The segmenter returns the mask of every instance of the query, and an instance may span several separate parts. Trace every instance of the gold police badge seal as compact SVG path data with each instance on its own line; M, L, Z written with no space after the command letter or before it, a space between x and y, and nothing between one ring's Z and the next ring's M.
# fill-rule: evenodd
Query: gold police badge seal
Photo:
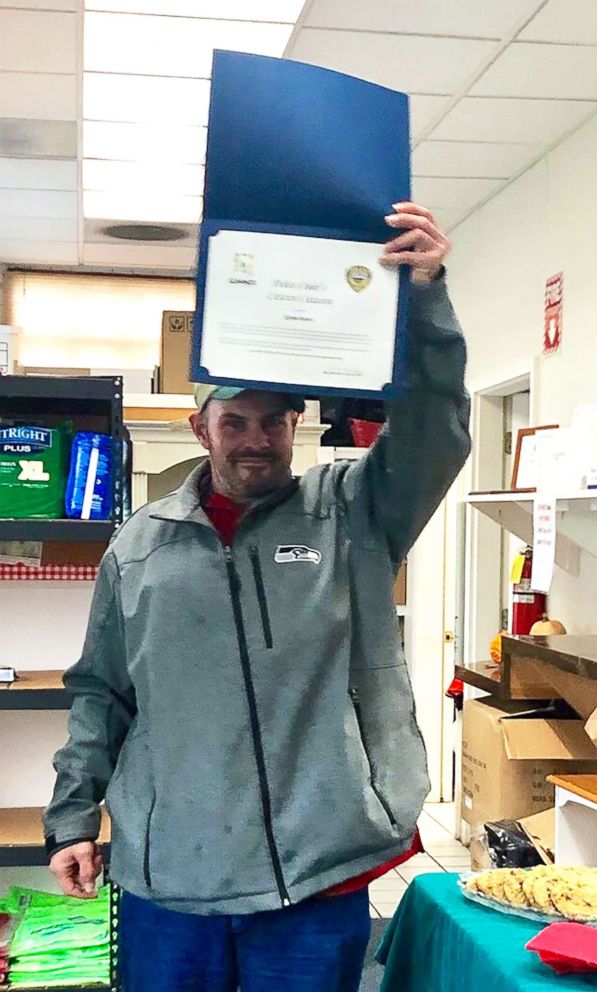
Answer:
M370 269L365 266L359 265L355 265L346 270L346 278L349 285L355 292L361 292L368 287L372 279L372 273Z

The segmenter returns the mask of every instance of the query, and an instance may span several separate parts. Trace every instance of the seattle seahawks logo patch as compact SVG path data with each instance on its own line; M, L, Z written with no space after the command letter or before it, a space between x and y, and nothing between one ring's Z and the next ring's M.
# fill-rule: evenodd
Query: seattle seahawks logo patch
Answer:
M274 557L274 562L279 563L308 562L320 565L322 558L321 552L304 545L279 545L276 550Z

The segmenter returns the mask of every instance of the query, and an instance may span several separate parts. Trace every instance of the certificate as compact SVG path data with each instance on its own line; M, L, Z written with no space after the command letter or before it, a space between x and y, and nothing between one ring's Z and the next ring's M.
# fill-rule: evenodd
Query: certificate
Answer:
M197 302L192 341L191 380L252 388L384 398L395 396L409 379L409 275L404 266L398 274L379 265L384 243L395 235L383 220L397 201L410 199L409 109L406 95L337 72L288 60L217 50L213 63L206 163L203 218L200 227L197 278Z
M329 389L381 391L392 380L399 287L397 272L383 268L379 262L380 244L238 230L221 230L209 238L200 359L201 366L210 377L286 384L292 369L292 380L316 391Z

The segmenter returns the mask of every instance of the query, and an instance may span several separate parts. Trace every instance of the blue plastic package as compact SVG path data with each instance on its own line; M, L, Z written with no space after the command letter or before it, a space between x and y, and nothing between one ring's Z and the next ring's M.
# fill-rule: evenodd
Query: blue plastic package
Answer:
M108 435L89 432L80 432L75 435L72 446L70 468L65 497L65 509L68 517L92 520L105 520L111 517L111 508L112 438Z

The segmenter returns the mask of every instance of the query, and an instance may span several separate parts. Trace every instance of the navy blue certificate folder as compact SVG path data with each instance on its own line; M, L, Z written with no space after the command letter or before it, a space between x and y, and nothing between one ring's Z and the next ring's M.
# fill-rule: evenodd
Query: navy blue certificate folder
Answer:
M305 392L303 383L268 382L266 361L263 380L216 377L202 364L202 337L209 238L221 230L251 231L383 244L397 233L384 224L384 216L392 211L392 203L410 199L409 111L407 95L333 71L293 61L217 50L213 62L202 225L200 230L196 312L192 344L191 381ZM392 379L380 390L350 390L351 395L376 398L394 396L404 378L408 344L408 271L401 269ZM308 388L309 394L346 394L349 390L322 386Z

